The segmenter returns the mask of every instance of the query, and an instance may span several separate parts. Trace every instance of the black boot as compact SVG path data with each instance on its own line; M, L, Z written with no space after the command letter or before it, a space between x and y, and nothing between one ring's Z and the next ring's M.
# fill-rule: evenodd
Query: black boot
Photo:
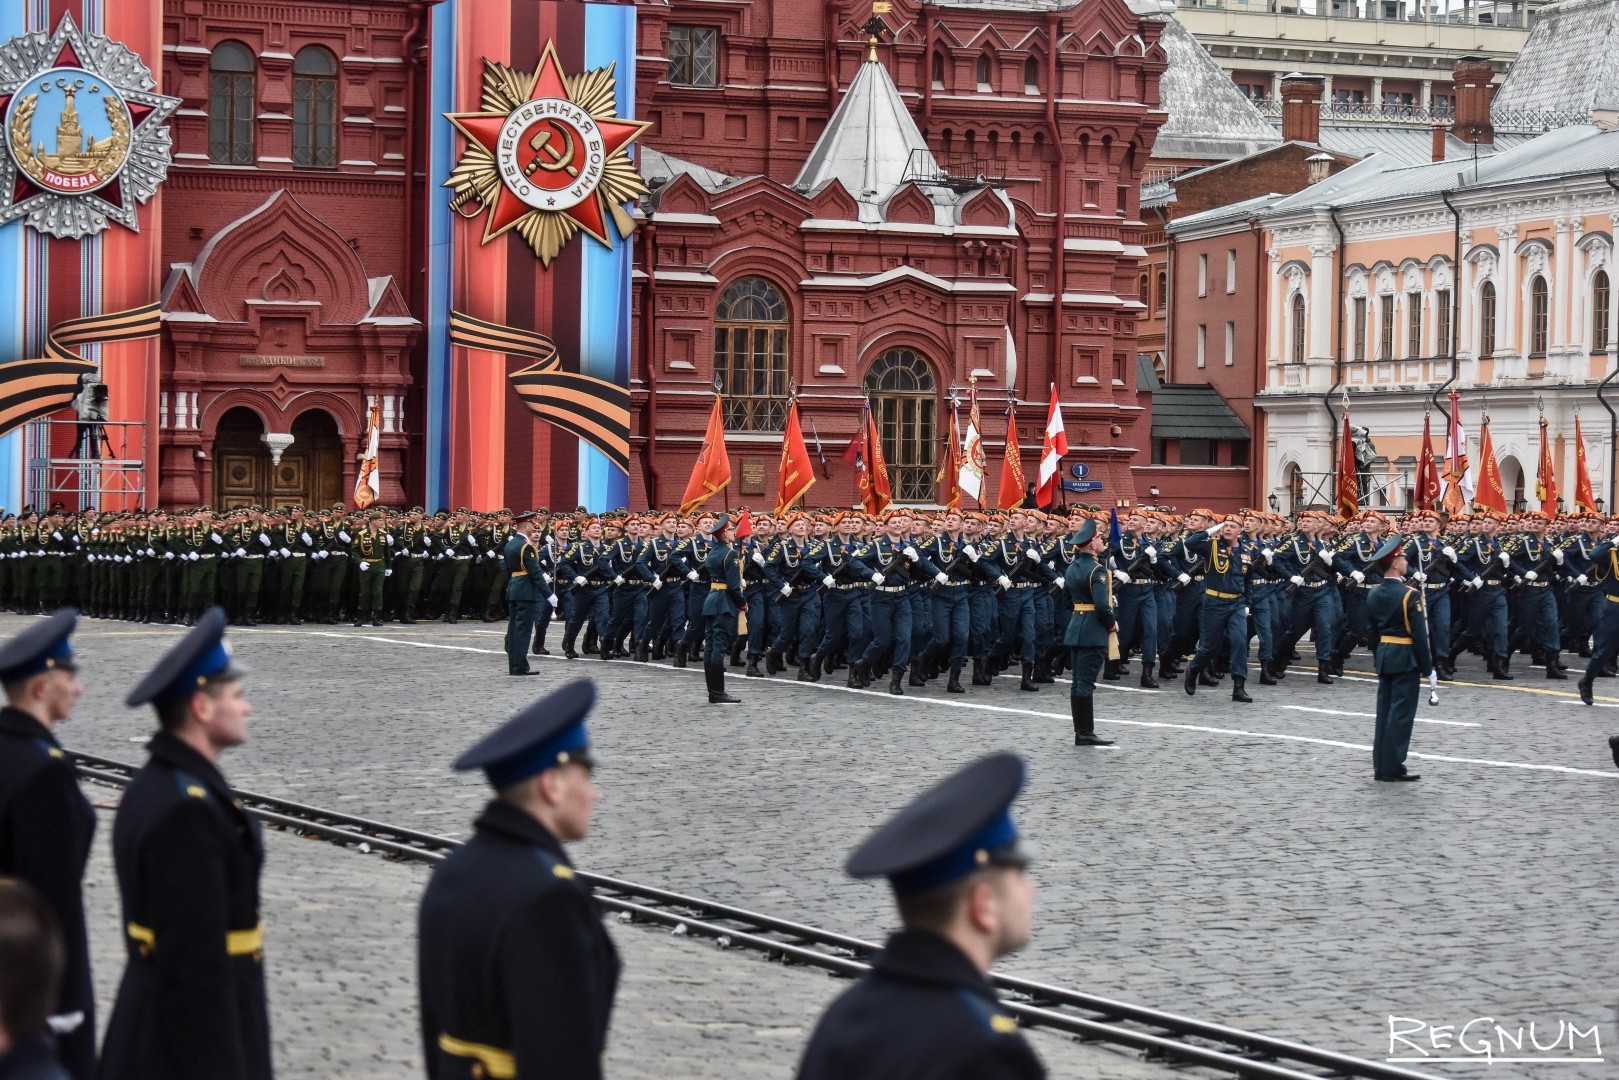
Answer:
M739 703L740 699L726 693L725 685L726 667L724 663L705 663L704 667L708 690L708 699L710 704Z
M648 663L650 658L648 642L642 641L636 647L633 657L634 662L641 663Z
M1245 689L1246 679L1241 677L1233 677L1233 685L1232 700L1236 702L1248 703L1252 703L1253 699L1247 693Z
M971 682L976 686L985 686L992 685L992 680L988 673L986 665L981 657L973 658Z
M960 677L963 664L962 661L952 661L949 670L949 676L946 688L947 693L965 693L965 689L960 682Z
M570 660L579 658L579 653L575 650L574 643L574 638L570 635L565 635L563 643L563 652L565 657Z
M904 689L902 685L906 670L900 667L895 667L891 669L889 686L888 691L891 695L904 696Z
M544 632L540 630L536 631L531 651L532 655L551 655L545 645L545 636Z
M1260 685L1277 685L1278 681L1272 673L1269 662L1261 660L1260 665Z
M745 677L756 678L764 677L764 672L759 669L760 654L755 654L749 653L747 659L747 665L745 673Z
M1566 669L1560 664L1557 653L1552 653L1548 658L1546 666L1546 678L1550 680L1567 680Z
M1206 687L1217 687L1219 684L1219 679L1211 670L1205 669L1200 672L1198 677L1199 685Z
M683 640L676 645L673 663L673 667L683 669L687 667L688 653L688 649Z
M911 687L926 687L927 679L914 664L910 671L908 683Z
M1022 665L1022 678L1020 686L1020 690L1033 692L1039 689L1034 677L1034 665L1026 663Z
M1323 662L1317 666L1317 682L1326 685L1332 685L1332 680L1329 674L1330 670L1330 664Z
M1104 681L1120 681L1121 677L1121 662L1116 660L1105 660L1102 677Z
M1139 684L1141 688L1150 689L1161 689L1160 685L1153 676L1153 665L1144 662Z
M1594 706L1593 693L1593 681L1588 677L1582 677L1577 684L1580 699L1586 706Z
M739 637L733 644L729 660L729 666L743 666L743 651L746 645L746 638Z
M846 682L846 688L860 689L868 685L869 680L865 673L867 664L862 660L856 660L850 666Z
M458 605L451 604L445 616L445 622L454 624L459 622L458 609Z
M1185 668L1183 680L1183 688L1185 693L1190 697L1195 695L1199 677L1199 672L1194 666L1189 665Z
M1492 673L1493 679L1507 681L1515 679L1509 670L1510 655L1498 657L1492 655L1490 658L1493 662Z
M814 679L811 673L810 661L804 660L799 663L797 677L797 681L808 682L813 682Z
M664 636L660 636L652 645L651 660L655 662L665 660L670 654L667 647L667 640Z
M1091 695L1081 696L1070 695L1070 699L1074 733L1074 746L1101 746L1112 745L1113 741L1099 738L1094 731L1094 699Z
M765 655L765 669L767 674L774 675L785 670L786 666L781 652L771 648Z
M1048 684L1053 683L1054 679L1051 672L1051 663L1049 658L1039 658L1034 665L1034 679L1035 683Z
M817 652L810 657L810 673L811 681L818 682L822 676L825 659L825 654Z

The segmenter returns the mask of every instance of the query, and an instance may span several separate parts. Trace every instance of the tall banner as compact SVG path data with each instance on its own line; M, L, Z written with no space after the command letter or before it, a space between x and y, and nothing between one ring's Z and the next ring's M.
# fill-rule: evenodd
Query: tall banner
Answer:
M1026 497L1021 461L1021 452L1017 435L1014 406L1009 402L1006 415L1006 437L998 493L1000 509L1013 509L1022 505Z
M795 398L790 402L779 466L779 477L776 513L781 514L786 512L796 500L803 496L816 481L813 467L802 432Z
M0 2L0 236L0 364L7 365L6 432L0 439L0 505L13 512L27 501L125 510L157 501L159 343L155 318L163 280L161 194L172 161L172 139L167 121L181 102L158 92L163 64L163 6L154 0L53 0L47 3ZM52 432L28 421L67 405L87 383L105 388L105 429L120 457L143 462L138 484L122 481L116 494L102 490L95 468L66 471L77 478L70 485L41 488L24 472L27 460L72 459L79 443L73 423Z
M1536 495L1541 510L1554 520L1558 514L1557 507L1559 492L1548 436L1548 426L1545 418L1542 414L1539 418L1539 432L1540 440L1536 482Z
M1489 418L1486 414L1482 419L1479 451L1480 467L1477 488L1474 494L1474 506L1479 509L1492 510L1504 515L1508 510L1505 492L1489 429Z
M1359 478L1357 474L1354 444L1348 409L1344 410L1338 462L1336 499L1338 515L1348 521L1359 513Z
M982 490L987 468L987 462L982 443L982 433L983 427L974 385L969 388L969 413L967 426L962 446L961 460L958 472L958 482L960 490L970 495L982 506L983 502Z
M1470 511L1473 505L1474 479L1466 448L1466 436L1460 413L1459 392L1452 391L1449 397L1451 423L1446 455L1445 472L1447 484L1444 499L1444 510L1453 517Z
M1574 494L1574 508L1577 513L1596 513L1594 493L1588 469L1585 446L1579 418L1576 414L1575 421L1575 430L1576 474Z
M628 207L646 191L633 162L634 144L649 125L634 119L635 6L536 0L450 0L432 8L434 120L430 155L433 174L440 185L429 214L429 325L427 407L427 498L429 505L466 505L477 509L577 504L598 512L628 503L630 293L633 221ZM466 339L468 326L483 328L475 341Z
M937 477L938 490L937 501L947 510L960 511L962 491L960 482L961 464L959 449L959 405L952 397L950 421L944 440L945 453L943 466Z
M1416 508L1422 511L1432 511L1439 509L1441 498L1439 470L1432 443L1430 417L1425 410L1422 443L1414 488Z
M1040 507L1049 508L1055 500L1061 459L1069 450L1055 382L1053 382L1048 410L1048 417L1043 437L1042 450L1038 470L1037 502Z
M694 468L682 498L680 513L686 514L696 510L714 494L727 487L732 477L724 436L723 399L716 394L703 445L694 464Z
M864 409L863 429L861 438L863 469L860 476L861 501L866 513L876 516L882 513L892 503L892 488L879 432L868 400Z

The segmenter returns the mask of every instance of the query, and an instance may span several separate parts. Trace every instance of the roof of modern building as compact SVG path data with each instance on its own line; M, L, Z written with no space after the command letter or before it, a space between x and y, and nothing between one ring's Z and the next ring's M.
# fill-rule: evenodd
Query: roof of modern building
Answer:
M1269 193L1208 210L1172 221L1166 226L1169 232L1178 236L1184 233L1229 222L1244 221L1258 216L1289 196L1278 193Z
M1432 162L1432 128L1422 124L1364 124L1322 123L1318 140L1324 148L1337 153L1363 158L1376 154L1390 155L1404 165L1417 165ZM1533 134L1498 130L1493 147L1478 147L1446 132L1445 160L1472 159L1476 153L1491 154L1510 149L1534 138Z
M1252 434L1214 387L1206 383L1194 384L1162 384L1152 393L1152 438L1167 439L1250 440Z

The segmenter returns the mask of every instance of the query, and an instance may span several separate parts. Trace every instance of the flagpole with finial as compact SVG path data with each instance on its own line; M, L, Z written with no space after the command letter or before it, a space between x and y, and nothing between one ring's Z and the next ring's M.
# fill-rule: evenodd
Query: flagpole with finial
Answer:
M717 399L721 396L724 384L723 380L719 372L716 371L712 385ZM725 511L728 517L730 512L729 497L729 483L724 487L724 495ZM723 437L723 421L722 423L722 439Z

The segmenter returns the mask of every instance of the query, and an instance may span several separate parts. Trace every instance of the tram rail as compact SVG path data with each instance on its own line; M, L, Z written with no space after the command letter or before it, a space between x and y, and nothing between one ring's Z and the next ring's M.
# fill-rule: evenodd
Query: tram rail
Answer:
M1048 1028L1080 1039L1126 1046L1139 1051L1145 1059L1257 1080L1326 1080L1332 1078L1365 1078L1369 1080L1434 1080L1433 1075L1204 1020L994 972L989 978L1000 993L1004 1008L1026 1026ZM801 964L851 979L866 972L880 944L708 900L585 871L578 871L604 909L616 913L620 920L666 926L674 932L712 940L722 947L747 949L787 964ZM433 864L443 860L461 841L234 788L243 808L274 828L404 860ZM81 778L113 788L127 787L139 766L77 751L67 751Z

